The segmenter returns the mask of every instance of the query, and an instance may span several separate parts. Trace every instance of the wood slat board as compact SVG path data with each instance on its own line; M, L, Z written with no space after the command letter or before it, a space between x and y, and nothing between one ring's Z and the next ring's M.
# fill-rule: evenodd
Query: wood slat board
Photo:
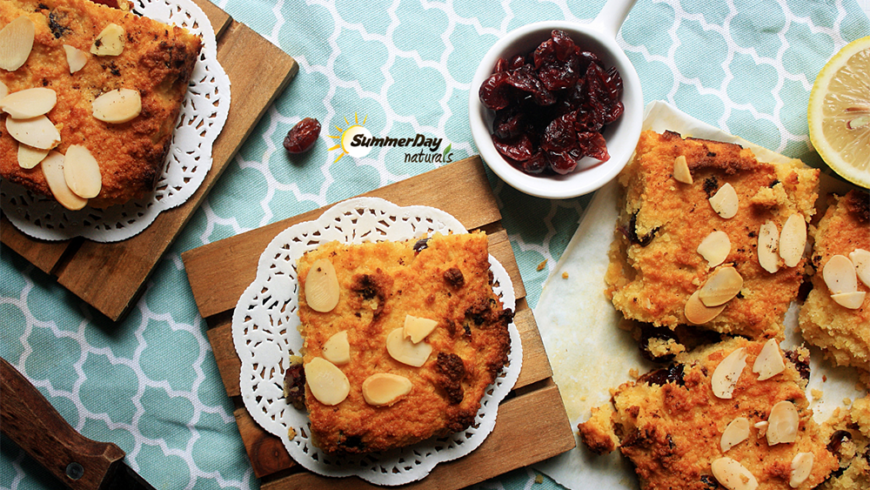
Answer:
M363 195L383 198L401 206L420 205L435 207L452 214L470 230L482 229L487 232L490 252L504 266L511 278L517 299L515 320L523 345L523 361L521 373L512 393L500 406L495 429L479 448L464 458L437 466L427 478L402 488L450 489L462 488L517 468L529 465L572 449L575 441L558 389L551 379L552 372L531 310L526 302L523 282L482 163L478 157L472 157L370 192ZM209 328L208 335L227 394L234 401L236 421L254 471L265 489L323 489L366 488L372 486L356 477L341 479L325 478L309 472L292 461L279 439L259 427L244 407L240 395L239 381L241 362L234 349L231 331L232 312L240 296L255 278L257 263L261 254L276 235L293 224L315 219L332 206L328 206L185 252L182 257L196 303Z
M117 321L132 307L157 263L191 217L274 99L281 93L298 71L298 65L291 57L246 26L235 21L226 13L206 0L194 0L207 15L213 26L217 39L217 57L229 77L231 84L231 105L227 122L214 146L212 167L199 189L183 205L164 212L143 232L125 241L114 243L99 243L80 238L59 242L51 242L35 239L20 232L3 216L0 222L0 241L43 271L57 278L59 283L112 320Z

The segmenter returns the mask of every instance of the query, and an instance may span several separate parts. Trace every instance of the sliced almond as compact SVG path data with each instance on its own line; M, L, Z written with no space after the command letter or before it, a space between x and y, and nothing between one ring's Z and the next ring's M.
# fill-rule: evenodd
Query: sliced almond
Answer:
M127 122L137 117L141 112L141 97L138 91L130 89L122 88L104 93L93 101L92 106L93 116L97 119L109 123L118 124Z
M709 201L714 211L721 217L725 219L733 218L737 213L739 206L739 201L738 196L734 188L729 183L725 183L711 198L710 196Z
M693 179L690 172L685 156L681 155L676 158L674 162L673 175L674 179L682 183L689 184L693 184Z
M84 208L87 203L87 199L82 198L71 191L65 181L63 168L64 164L64 156L56 151L52 151L41 163L41 168L50 189L54 197L61 205L70 210L78 210Z
M5 97L9 94L9 91L7 86L4 82L0 81L0 99L4 98Z
M67 184L74 193L84 198L92 198L97 196L101 190L102 180L99 164L87 148L80 145L71 145L67 150L65 155L64 174Z
M773 273L777 272L779 267L778 263L779 259L778 251L779 233L777 226L773 221L767 220L760 228L758 239L758 248L757 252L759 265L768 272Z
M338 303L340 295L339 286L335 270L333 264L327 259L318 259L312 265L308 273L305 283L305 298L309 307L318 312L328 312L335 308Z
M806 244L807 236L806 223L802 214L796 213L790 216L784 225L780 235L779 250L780 257L783 259L786 267L793 267L797 265L803 256Z
M366 378L362 385L362 391L364 399L369 405L378 406L385 406L392 405L410 392L412 388L412 382L404 377L399 375L388 373L377 373Z
M721 399L730 399L746 364L746 354L744 348L740 347L734 351L722 360L716 368L712 376L711 385L714 395Z
M769 379L785 370L785 364L779 347L776 339L769 339L764 345L761 351L757 357L753 365L753 372L759 374L758 380L763 381Z
M124 49L126 33L123 27L113 23L109 23L98 35L90 49L91 54L102 56L117 56L121 54Z
M24 65L28 58L33 46L35 31L35 26L32 20L28 17L22 15L17 18L5 26L0 32L0 68L9 71L14 71Z
M788 401L782 401L773 406L768 420L769 424L767 432L768 445L772 446L781 443L791 443L796 440L799 424L799 414L794 404Z
M835 302L848 309L858 309L862 306L866 293L863 291L855 291L846 293L832 294L831 297Z
M748 419L744 417L738 417L731 421L724 431L720 440L720 448L723 453L747 439L750 432L750 424Z
M730 490L755 490L758 486L757 480L750 471L737 461L728 457L724 457L713 461L711 465L711 470L718 483Z
M25 169L29 169L33 168L48 156L50 150L46 150L38 149L19 143L17 155L18 162L20 167Z
M63 46L66 55L66 59L68 63L70 74L75 73L83 68L86 64L88 60L88 56L87 53L72 46L65 44Z
M51 121L45 115L27 119L17 119L10 117L6 117L6 128L10 135L19 142L38 149L42 149L46 150L54 148L60 141L60 133Z
M53 89L42 87L37 87L19 91L8 95L0 100L0 110L4 111L12 117L18 119L29 119L46 114L55 106L57 99L56 93Z
M725 304L715 307L708 307L700 300L700 291L695 291L688 300L684 308L684 313L689 323L700 325L709 322L719 315L725 308Z
M743 278L734 267L724 267L717 270L709 276L703 287L699 291L699 298L704 305L708 307L714 307L722 305L734 298L739 292L743 286Z
M404 337L403 328L396 328L389 333L386 340L386 345L388 353L396 360L402 363L415 367L420 367L427 361L432 351L432 346L427 343L421 342L416 344Z
M708 261L708 266L712 268L717 266L724 262L731 250L731 244L727 233L720 231L713 231L698 245L697 252L700 254Z
M404 323L403 332L404 337L410 339L415 345L424 339L434 330L438 323L437 321L425 318L410 315L406 315Z
M795 455L791 464L791 468L789 485L793 488L796 488L802 484L810 476L814 461L814 455L810 452L802 452Z
M314 398L325 405L332 406L336 405L345 400L349 393L350 385L347 377L339 368L330 362L320 357L315 357L304 366L305 379Z
M345 330L332 335L324 344L322 350L323 357L334 364L338 365L347 364L350 360L350 345L348 339L348 332Z
M867 286L870 287L870 251L862 249L855 249L849 256L855 268L857 277Z
M823 269L823 278L831 294L849 293L857 291L857 276L854 265L850 259L842 255L833 255L826 263Z
M770 424L766 421L760 421L753 425L758 431L758 438L765 437L767 429L769 425Z

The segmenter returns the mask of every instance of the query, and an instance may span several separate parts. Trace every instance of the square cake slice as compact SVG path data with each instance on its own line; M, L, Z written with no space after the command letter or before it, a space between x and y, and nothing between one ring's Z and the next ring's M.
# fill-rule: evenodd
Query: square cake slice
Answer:
M812 279L813 288L802 306L799 318L799 327L805 340L811 344L821 348L827 357L832 358L838 365L858 367L870 373L870 287L867 283L870 279L870 197L867 193L853 190L841 197L832 196L832 202L818 225L810 230L814 240L811 265L816 269ZM848 288L855 294L843 296L833 296L838 293L834 274L837 260L846 268ZM855 268L862 267L861 274L849 271L850 266ZM856 301L851 304L841 299L853 297ZM832 281L831 286L827 284L826 277Z
M513 315L494 294L488 256L488 243L485 233L434 235L420 241L367 243L352 245L335 242L325 243L298 260L300 330L304 340L302 359L305 387L304 396L314 443L327 453L364 453L406 446L432 437L448 435L471 426L483 396L507 361L510 344L508 327Z
M57 139L46 148L66 157L71 146L84 148L96 162L99 174L87 173L87 177L100 185L81 190L71 185L71 190L93 207L102 208L140 198L153 191L160 175L192 73L202 46L201 39L182 28L167 25L133 13L84 0L5 0L0 3L0 29L15 22L29 23L33 31L32 48L23 65L13 70L0 69L0 80L10 94L38 88L55 93L56 103L43 115L57 131ZM0 176L44 196L55 196L44 171L44 164L19 164L19 148L43 143L29 140L21 142L8 130L14 116L3 112L0 122ZM122 95L125 101L140 99L139 110L131 105L109 103L114 94ZM134 108L129 112L100 111L100 104ZM69 208L66 200L57 199ZM65 174L68 186L70 177Z
M817 195L818 170L805 167L799 160L775 164L759 162L751 150L732 144L682 137L678 133L645 131L641 135L634 158L618 177L624 191L608 269L605 276L607 297L627 319L675 329L679 325L697 325L717 332L758 338L782 333L784 315L791 301L796 298L804 273L803 242Z
M808 377L808 353L806 349L783 354L774 338L762 343L735 338L678 356L674 364L642 376L635 382L625 383L613 392L612 403L594 410L591 418L579 426L581 439L593 452L606 453L618 448L634 465L642 489L701 490L721 488L770 490L811 489L824 481L840 464L829 449L827 433L814 421L804 392Z

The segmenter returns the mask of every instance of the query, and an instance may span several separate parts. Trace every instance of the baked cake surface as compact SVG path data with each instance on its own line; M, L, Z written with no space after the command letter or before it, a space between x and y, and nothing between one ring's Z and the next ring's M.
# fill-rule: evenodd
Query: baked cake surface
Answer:
M722 458L731 458L751 474L757 485L742 488L775 489L810 489L822 482L838 467L838 460L827 448L828 438L814 421L804 393L806 382L801 373L808 362L808 353L804 351L784 356L782 371L763 381L753 369L765 343L735 338L677 356L676 362L669 367L642 376L635 382L625 383L613 392L612 404L593 410L593 417L579 426L581 438L594 452L605 453L617 448L633 462L643 489L688 489L705 490L719 488L714 462ZM745 356L745 365L739 373L730 398L720 398L714 391L716 372L725 359L740 348ZM797 432L793 442L769 443L767 432L782 424L771 414L781 401L795 408ZM793 462L799 453L812 453L811 471L797 486L790 486ZM737 443L723 451L722 440L727 427L738 418L748 419L746 439L731 439ZM774 342L776 355L783 356Z
M672 329L681 324L691 324L685 314L686 302L714 273L732 266L742 278L743 284L738 293L715 318L700 324L705 329L757 338L766 335L782 335L784 312L796 297L804 272L804 257L795 266L787 267L778 259L778 271L771 273L761 267L758 258L758 238L761 226L770 219L781 232L790 215L801 214L804 227L813 215L818 183L818 170L806 168L797 160L787 164L770 164L757 161L752 151L733 144L686 138L672 132L661 134L646 130L641 136L633 159L618 177L624 190L616 234L610 253L610 265L605 277L607 295L626 318ZM730 242L730 249L721 264L712 267L698 251L699 245L714 231L725 232ZM708 200L727 185L735 189L739 205L735 216L727 219L720 216ZM677 181L674 176L675 160L684 157L693 182L689 184Z
M492 276L489 268L487 239L484 233L435 235L423 241L366 243L353 246L331 241L306 254L298 261L300 327L303 338L303 362L306 372L305 404L309 413L313 441L328 453L364 453L409 445L434 436L443 436L469 427L473 422L482 397L506 362L510 346L508 327L513 315L510 309L504 309L492 289ZM337 365L349 382L349 394L336 405L323 404L312 392L308 368L313 359L330 357L323 348L332 337L346 331L350 361ZM388 336L397 329L402 329L408 315L435 321L438 325L418 343L431 345L431 352L419 368L400 362L387 350ZM338 304L328 312L317 312L311 306L305 289L313 266L320 259L328 259L334 268L339 292ZM383 406L375 406L367 402L362 387L365 380L379 373L398 375L410 380L410 392Z
M812 277L813 288L802 306L799 318L799 327L805 341L821 348L827 357L831 358L839 365L854 366L870 372L870 288L861 280L856 281L858 290L866 293L860 307L853 309L847 308L834 301L823 277L824 268L833 256L840 255L848 258L857 249L870 250L870 195L854 190L842 197L832 196L832 202L817 227L810 229L814 240L812 265L817 271Z
M25 64L15 71L0 70L0 79L11 93L34 87L52 88L57 93L57 103L46 116L60 131L60 143L55 149L64 155L69 145L84 145L96 159L101 171L102 187L97 197L88 200L92 207L105 207L141 197L152 191L160 174L192 72L202 45L200 38L179 27L168 26L154 20L85 0L4 0L0 5L0 28L23 15L32 19L35 29L33 48ZM40 164L31 169L20 168L17 157L18 143L4 130L0 136L0 176L40 194L52 196ZM99 96L120 87L139 91L142 101L141 113L131 121L119 124L106 123L93 117L92 103ZM98 56L90 53L90 48L104 28L113 22L125 30L124 52L116 56ZM85 52L88 60L82 69L71 75L64 48L65 44ZM5 127L5 113L0 122Z
M848 410L838 409L834 416L825 425L829 440L828 447L839 459L839 468L828 480L818 487L819 490L864 490L870 487L870 395L854 401Z

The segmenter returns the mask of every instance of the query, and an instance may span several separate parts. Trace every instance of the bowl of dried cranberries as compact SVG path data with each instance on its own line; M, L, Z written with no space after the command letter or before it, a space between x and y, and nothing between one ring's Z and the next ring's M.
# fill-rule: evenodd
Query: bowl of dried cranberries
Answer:
M533 196L558 199L576 197L592 192L613 179L630 159L639 137L643 116L643 98L639 78L629 59L615 41L616 34L634 0L611 0L589 26L565 21L546 21L527 25L510 32L493 45L483 58L473 80L469 103L470 124L474 140L484 161L503 180L516 189Z

